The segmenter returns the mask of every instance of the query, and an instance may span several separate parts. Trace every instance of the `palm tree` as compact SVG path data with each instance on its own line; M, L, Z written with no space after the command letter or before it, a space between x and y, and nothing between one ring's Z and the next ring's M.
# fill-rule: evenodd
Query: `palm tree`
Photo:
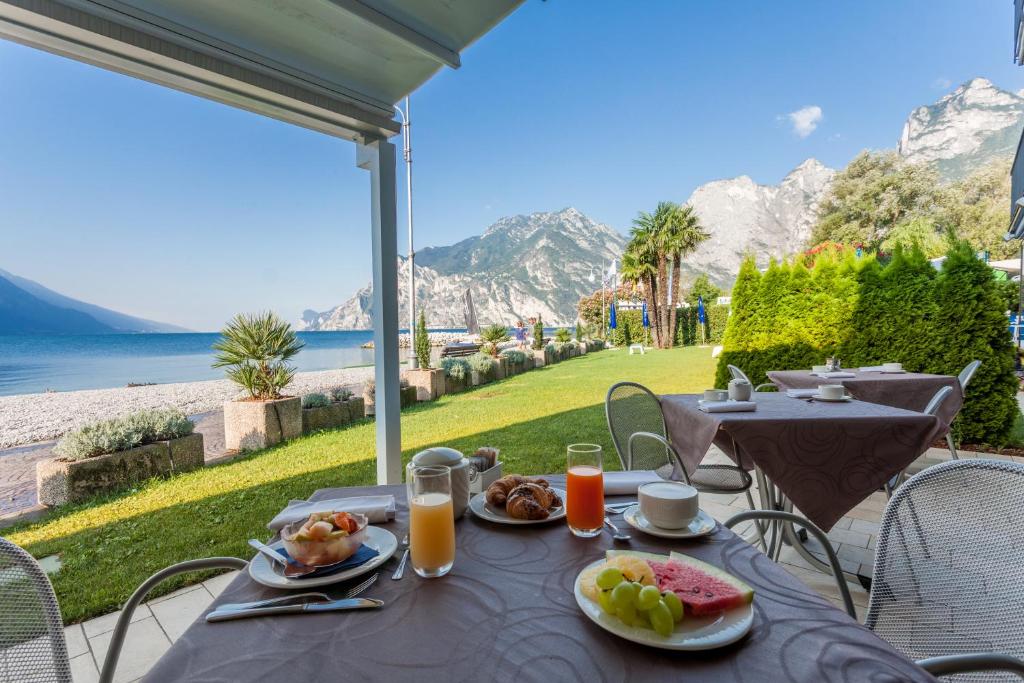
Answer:
M657 321L659 315L661 295L663 288L662 274L666 272L661 255L659 221L657 214L653 215L646 212L640 212L633 222L630 242L627 249L635 258L645 299L648 305L649 315ZM661 347L660 330L657 324L653 325L655 345Z
M667 324L666 335L669 341L665 347L671 347L675 335L676 323L682 259L691 253L702 243L711 237L705 232L692 206L687 204L683 206L676 206L665 223L663 243L667 255L671 260L672 285L668 297L667 306L669 313Z
M652 285L656 272L656 268L652 260L646 258L643 250L644 238L637 239L634 232L634 238L627 246L622 256L620 274L624 283L633 285L639 289L642 298L646 303L650 312L653 316L653 292Z

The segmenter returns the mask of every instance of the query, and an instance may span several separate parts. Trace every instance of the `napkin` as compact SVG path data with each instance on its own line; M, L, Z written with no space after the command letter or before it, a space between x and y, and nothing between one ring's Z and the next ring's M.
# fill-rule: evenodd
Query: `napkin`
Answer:
M883 370L882 366L866 366L858 369L862 372L882 372Z
M288 524L307 519L311 514L320 512L343 511L365 514L370 523L385 523L394 519L396 507L394 495L379 495L377 496L364 496L314 501L292 500L266 527L273 531L279 531Z
M379 555L377 550L363 544L359 548L352 556L341 562L321 567L310 573L290 578L299 579L315 578L330 575L341 571L359 566ZM283 547L275 550L287 560L293 559Z
M807 389L791 389L786 391L787 396L795 398L809 398L818 394L819 390L818 388L809 388Z
M663 480L655 471L636 470L638 471L623 471L607 472L603 473L604 485L604 494L609 495L625 495L636 494L639 486L645 483Z
M855 378L857 374L847 371L832 371L834 372L813 373L811 374L827 379L850 378Z
M756 403L752 401L736 401L731 400L727 401L699 401L699 409L704 412L709 413L742 412L756 411Z

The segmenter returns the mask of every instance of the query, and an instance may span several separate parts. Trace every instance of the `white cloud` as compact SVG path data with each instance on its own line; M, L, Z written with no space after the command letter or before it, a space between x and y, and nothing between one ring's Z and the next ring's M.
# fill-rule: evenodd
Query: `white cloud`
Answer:
M805 138L811 134L817 127L823 116L823 112L820 106L814 105L809 105L790 113L786 115L793 127L794 133L800 137Z
M951 88L952 83L951 79L946 78L941 78L941 77L934 80L932 86L937 89L944 90Z

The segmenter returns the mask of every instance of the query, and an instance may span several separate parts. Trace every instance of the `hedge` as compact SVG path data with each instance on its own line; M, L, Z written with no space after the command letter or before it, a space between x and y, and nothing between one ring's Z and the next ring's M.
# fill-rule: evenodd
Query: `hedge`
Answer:
M609 339L615 346L624 346L650 339L649 333L642 327L642 314L641 310L616 310L616 329L611 331ZM675 345L700 345L700 339L696 308L678 308L675 341ZM717 344L721 343L729 315L729 306L714 305L706 307L707 321L705 344Z
M732 307L716 375L716 386L725 387L729 378L728 363L742 368L755 384L765 381L768 370L808 368L835 354L847 368L900 361L908 371L955 375L974 358L983 362L968 389L965 405L952 429L957 440L1005 445L1017 414L1013 343L1009 335L999 286L989 267L977 258L968 243L953 244L940 272L934 269L920 250L896 251L886 265L871 257L823 256L809 269L801 263L772 263L762 275L750 259L742 265L732 295Z

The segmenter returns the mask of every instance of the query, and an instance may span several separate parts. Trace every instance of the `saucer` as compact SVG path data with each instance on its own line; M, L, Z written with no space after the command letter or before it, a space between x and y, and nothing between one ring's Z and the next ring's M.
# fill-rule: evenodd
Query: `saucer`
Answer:
M696 538L710 534L717 528L717 522L710 515L703 510L699 510L698 515L692 520L688 526L680 529L666 529L655 526L642 515L637 504L626 509L623 513L623 517L627 523L638 530L651 535L663 538L679 539Z
M815 394L811 396L815 401L832 402L848 402L853 400L853 397L848 395L838 398L828 398L823 396L819 394Z

